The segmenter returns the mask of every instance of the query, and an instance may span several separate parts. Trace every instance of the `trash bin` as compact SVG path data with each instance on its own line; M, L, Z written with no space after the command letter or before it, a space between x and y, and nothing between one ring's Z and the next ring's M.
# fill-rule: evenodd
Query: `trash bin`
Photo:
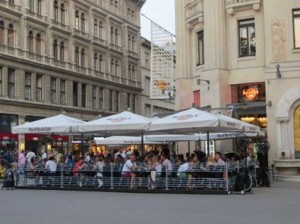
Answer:
M14 180L14 174L13 172L9 167L5 172L2 188L2 189L6 188L7 189L14 189L15 185Z

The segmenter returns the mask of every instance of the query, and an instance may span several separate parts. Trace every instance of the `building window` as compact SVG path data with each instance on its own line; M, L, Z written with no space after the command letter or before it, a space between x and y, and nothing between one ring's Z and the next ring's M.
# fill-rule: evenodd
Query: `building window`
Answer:
M97 67L98 60L98 56L96 52L94 55L94 69L95 71L98 70Z
M99 88L99 110L103 110L103 94L104 96L103 92L104 92L103 88Z
M146 96L150 96L150 77L147 77L146 75L145 80L145 85L144 89L145 87L145 92Z
M295 150L295 158L298 159L300 158L300 105L295 109L294 116L294 142L295 148L294 146Z
M109 102L109 111L112 111L113 109L113 91L111 90L109 90L108 100Z
M41 102L42 102L42 75L39 75L39 73L36 77L36 101Z
M131 47L132 47L131 49L134 53L135 49L135 39L136 38L132 37L132 43Z
M128 65L128 79L131 80L132 80L132 72L131 65Z
M136 108L136 101L135 103L136 99L136 96L134 95L133 94L131 98L132 100L132 105L131 103L132 107L132 110L131 110L134 114L136 110L135 106Z
M37 0L37 14L40 15L42 14L42 0Z
M293 16L294 32L294 48L300 48L300 9L296 9L298 10L293 10Z
M54 60L58 60L58 45L57 40L54 40L53 47L53 54Z
M61 13L61 23L64 24L65 24L65 9L64 4L61 4L61 9L60 7Z
M64 52L65 54L64 42L62 41L60 45L60 61L64 61Z
M115 69L114 64L114 59L111 59L111 63L110 72L112 74L114 74L114 67Z
M200 105L200 90L197 90L193 92L194 94L194 100L193 105L196 107L200 107L201 103Z
M36 0L29 0L29 9L30 11L34 11L34 1Z
M96 92L97 88L94 86L92 86L92 108L95 109L96 109Z
M131 96L128 92L127 94L127 109L130 110L131 108L131 104L130 106L131 101L130 100Z
M31 52L32 54L33 50L33 32L31 31L29 31L28 36L28 48L29 52Z
M103 28L102 21L99 21L99 38L102 39L102 34Z
M256 55L256 51L255 32L255 24L254 19L251 19L247 20L242 20L238 21L239 35L239 57L251 56L255 56Z
M5 30L4 21L0 21L0 44L5 44Z
M8 29L8 34L7 38L8 38L7 42L9 47L14 47L14 28L12 24L9 24Z
M83 12L81 15L81 31L84 32L85 32L85 17Z
M205 32L201 31L197 33L197 66L205 64L204 63L204 33Z
M98 24L97 19L94 19L94 36L98 37Z
M8 92L8 97L10 98L14 98L15 96L15 70L10 68L8 68L8 90L7 88Z
M31 73L27 72L25 74L25 100L31 100Z
M82 103L81 104L82 107L86 107L86 85L84 84L82 84L81 99Z
M117 75L118 77L119 73L119 61L117 60L115 60L115 75Z
M2 89L2 75L3 69L4 68L0 67L0 96L4 95L3 94Z
M102 72L103 68L102 64L103 62L103 57L101 53L99 56L99 71Z
M118 29L115 29L115 45L118 45Z
M134 64L132 67L132 79L133 81L136 80L136 73L135 75L136 72Z
M0 132L12 133L10 132L13 130L11 130L14 126L18 125L18 117L17 115L5 114L0 114Z
M73 82L73 106L77 107L78 105L78 83L77 82Z
M115 94L115 99L114 106L115 112L118 112L119 110L119 92L116 91Z
M38 55L42 55L42 46L41 35L38 33L36 36L36 52Z
M60 103L61 105L65 105L65 80L60 80Z
M51 103L55 104L56 102L56 78L51 78Z
M59 18L58 13L58 1L54 1L54 20L58 22L59 21L58 16Z
M75 29L79 30L79 13L80 12L76 11L75 16Z
M85 67L85 51L83 48L81 51L81 67Z
M79 65L79 47L76 47L75 50L75 62L78 67Z
M111 33L110 38L110 42L113 43L114 41L114 29L115 28L111 27L111 31L110 35Z

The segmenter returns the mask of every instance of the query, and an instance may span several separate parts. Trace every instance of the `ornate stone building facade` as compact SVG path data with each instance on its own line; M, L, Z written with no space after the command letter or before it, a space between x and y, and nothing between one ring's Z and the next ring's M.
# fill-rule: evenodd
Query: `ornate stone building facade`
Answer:
M11 126L57 114L61 111L66 111L68 115L87 120L99 115L107 115L129 109L134 112L141 113L141 99L142 85L140 59L140 12L145 0L87 0L83 1L75 0L11 0L7 1L0 1L0 119L1 123L0 134L0 146L9 142L17 141L23 148L25 140L29 142L37 138L33 136L20 135L20 137L10 134Z
M189 107L193 104L199 107L211 106L213 108L234 108L234 113L240 119L259 125L267 131L267 139L270 143L269 164L274 164L278 169L279 177L288 178L295 180L299 174L300 160L300 70L300 2L289 0L285 1L277 0L176 0L176 17L177 71L177 94L179 98L176 108L181 109Z

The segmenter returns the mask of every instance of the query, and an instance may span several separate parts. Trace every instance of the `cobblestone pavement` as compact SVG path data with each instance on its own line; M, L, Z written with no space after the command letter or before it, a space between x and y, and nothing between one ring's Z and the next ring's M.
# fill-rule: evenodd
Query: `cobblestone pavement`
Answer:
M257 223L266 224L300 224L300 183L275 182L273 188L254 188L254 195L212 195L154 194L118 193L100 192L66 191L28 190L0 190L0 224L87 224L92 224L96 223L107 224L156 224L160 223L165 224L182 224L189 223L194 224L198 223L203 224L253 224Z

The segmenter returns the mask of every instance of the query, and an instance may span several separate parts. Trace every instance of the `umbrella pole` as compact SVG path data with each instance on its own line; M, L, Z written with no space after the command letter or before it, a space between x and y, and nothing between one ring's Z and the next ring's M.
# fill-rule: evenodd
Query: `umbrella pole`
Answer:
M141 133L141 154L143 157L144 153L144 135L145 134Z
M206 156L210 156L210 144L209 131L207 131L207 153L208 155Z
M83 142L83 133L81 133L81 157L84 157L83 146L84 145Z

